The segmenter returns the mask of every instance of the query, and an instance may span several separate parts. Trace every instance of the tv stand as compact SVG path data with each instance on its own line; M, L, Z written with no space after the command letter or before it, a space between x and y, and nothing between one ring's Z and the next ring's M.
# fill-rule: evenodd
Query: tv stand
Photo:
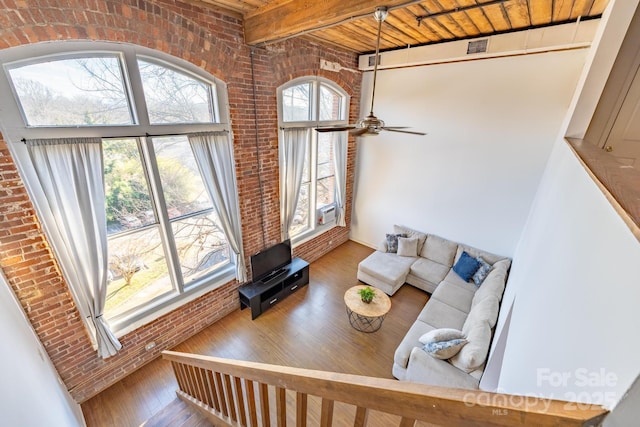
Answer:
M240 305L240 309L251 308L252 319L254 319L275 304L309 283L309 263L300 258L295 257L287 266L283 267L282 271L268 278L250 283L239 288Z

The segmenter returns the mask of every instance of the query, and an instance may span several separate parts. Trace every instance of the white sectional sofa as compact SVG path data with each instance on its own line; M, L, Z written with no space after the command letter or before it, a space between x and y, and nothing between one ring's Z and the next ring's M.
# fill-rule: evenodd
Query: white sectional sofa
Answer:
M405 227L396 225L393 232L418 239L417 256L405 256L387 252L386 240L376 251L360 263L358 270L358 279L382 290L392 296L405 282L431 293L431 297L405 336L395 352L392 372L396 379L442 386L462 388L477 388L482 375L506 282L511 260L507 258ZM420 338L428 332L444 328L460 330L467 342L454 356L446 360L436 358L424 351ZM480 257L490 265L490 270L478 288L475 283L463 280L453 269L464 252L475 258Z

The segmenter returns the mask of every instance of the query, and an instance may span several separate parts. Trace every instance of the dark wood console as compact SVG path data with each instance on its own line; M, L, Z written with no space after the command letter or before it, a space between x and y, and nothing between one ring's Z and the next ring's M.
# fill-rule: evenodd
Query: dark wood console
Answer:
M254 319L262 313L281 300L309 283L309 263L300 258L294 258L290 264L284 267L282 272L274 277L266 281L258 281L239 287L239 293L241 310L247 307L251 309L252 319Z

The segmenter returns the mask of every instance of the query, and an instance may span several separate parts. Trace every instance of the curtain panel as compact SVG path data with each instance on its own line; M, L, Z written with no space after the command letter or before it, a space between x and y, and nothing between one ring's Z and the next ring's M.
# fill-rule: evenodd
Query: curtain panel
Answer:
M26 140L28 152L48 206L35 205L40 218L80 311L95 334L99 357L107 358L116 354L122 347L103 317L107 288L108 258L102 148L100 138L71 138L47 140Z
M208 132L188 135L189 141L204 184L216 209L224 232L235 257L236 277L239 282L245 282L247 278L246 263L244 255L240 215L232 141L228 132Z
M281 226L282 240L289 239L289 229L292 224L299 198L305 159L311 135L311 129L307 128L293 128L289 129L283 129L283 137L281 140L280 155L281 177L280 181L281 215Z

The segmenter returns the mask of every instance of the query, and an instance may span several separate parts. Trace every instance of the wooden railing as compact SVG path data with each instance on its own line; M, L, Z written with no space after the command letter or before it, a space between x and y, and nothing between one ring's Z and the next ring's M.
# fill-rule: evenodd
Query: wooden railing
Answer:
M311 370L165 351L162 356L171 362L179 385L178 396L201 412L217 426L241 426L262 427L294 425L298 427L305 427L307 423L324 427L335 425L372 426L396 426L405 427L419 425L466 426L599 426L608 410L596 405L577 404L561 401L492 393L482 391L438 387L378 378Z

